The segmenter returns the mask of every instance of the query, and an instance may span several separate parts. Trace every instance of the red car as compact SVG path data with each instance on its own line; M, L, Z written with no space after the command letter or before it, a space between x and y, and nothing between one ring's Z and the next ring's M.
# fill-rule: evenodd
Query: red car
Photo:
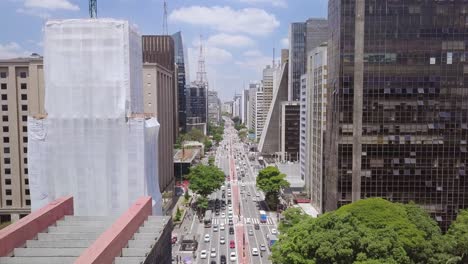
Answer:
M235 244L234 240L230 240L230 247L231 249L235 248Z

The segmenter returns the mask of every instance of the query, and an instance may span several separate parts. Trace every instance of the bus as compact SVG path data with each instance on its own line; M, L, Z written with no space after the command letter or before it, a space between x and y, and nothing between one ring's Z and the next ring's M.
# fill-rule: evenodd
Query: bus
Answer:
M263 210L261 210L259 211L260 215L260 222L262 223L266 223L267 221L267 215L265 211Z
M204 223L205 228L210 228L212 223L212 211L210 210L208 210L205 212Z

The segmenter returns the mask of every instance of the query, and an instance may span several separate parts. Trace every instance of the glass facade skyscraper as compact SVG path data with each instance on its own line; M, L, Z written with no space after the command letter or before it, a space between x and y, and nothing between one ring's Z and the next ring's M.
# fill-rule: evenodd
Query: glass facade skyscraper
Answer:
M329 5L328 84L327 135L325 143L325 209L330 210L359 199L370 197L383 197L394 202L406 202L413 201L425 208L438 222L445 230L460 210L468 207L468 178L466 174L468 130L468 59L466 50L468 46L468 2L460 0L448 1L390 0L369 1L361 0L330 0Z

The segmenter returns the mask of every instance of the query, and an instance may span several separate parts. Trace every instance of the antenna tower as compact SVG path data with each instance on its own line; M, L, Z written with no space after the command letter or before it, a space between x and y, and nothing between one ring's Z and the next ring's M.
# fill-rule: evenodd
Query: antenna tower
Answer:
M204 49L203 44L202 37L200 34L200 44L199 55L198 66L197 77L196 79L198 84L206 84L208 83L206 70L205 69L205 64Z
M164 4L163 11L164 9L163 19L162 34L164 35L168 35L168 31L167 14L167 2L168 1L164 0Z
M90 18L97 18L97 0L89 0L89 12Z

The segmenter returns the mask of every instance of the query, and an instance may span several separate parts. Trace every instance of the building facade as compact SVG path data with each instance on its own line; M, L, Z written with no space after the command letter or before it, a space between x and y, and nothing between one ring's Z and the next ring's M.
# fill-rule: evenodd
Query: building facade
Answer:
M174 45L175 67L175 74L177 94L177 102L178 120L179 132L186 132L186 99L185 90L186 82L188 79L187 72L188 74L188 64L184 63L187 61L185 57L186 56L185 49L183 43L182 33L180 31L172 35L174 41Z
M468 130L468 84L466 80L468 65L465 52L468 37L465 20L467 7L465 1L424 1L410 0L356 1L330 0L329 5L330 39L328 50L328 110L325 150L327 163L325 167L326 182L325 209L332 210L342 205L367 197L382 197L395 202L415 202L427 210L445 231L460 209L468 207L468 179L466 175Z
M187 126L188 130L195 128L202 130L206 135L208 113L207 108L208 104L207 95L207 86L202 83L194 82L187 86L186 87L186 104L187 122Z
M255 129L257 138L260 138L262 134L270 107L273 97L274 68L268 65L263 71L263 76L261 86L261 90L257 91L256 98L256 112L255 110L256 118L256 127Z
M295 162L299 160L300 146L300 101L282 101L281 104L281 123L280 127L281 133L280 143L281 149L280 149L282 158L280 159L283 161L288 161Z
M257 99L256 97L257 93L260 89L260 84L257 82L251 82L249 85L249 103L248 107L249 111L247 128L251 131L253 131L253 133L256 137L255 128L256 130L256 107L257 109L256 103Z
M307 158L308 154L306 150L307 146L307 128L308 122L306 121L307 115L307 74L301 75L301 89L300 112L300 153L299 157L300 161L300 171L301 179L304 180L306 188L305 192L309 193L310 185L310 181L306 179L306 175L309 175L306 166L308 165Z
M241 106L241 122L247 127L248 122L249 110L249 94L250 94L248 89L246 89L242 91Z
M218 97L218 93L215 91L208 91L208 118L210 123L213 123L217 125L220 123L221 119L221 110L220 101Z
M2 119L0 162L0 222L15 221L27 214L29 214L31 209L31 205L28 164L28 126L27 128L28 115L40 115L45 114L44 105L44 78L42 57L34 56L28 58L24 58L4 60L0 60L0 88Z

